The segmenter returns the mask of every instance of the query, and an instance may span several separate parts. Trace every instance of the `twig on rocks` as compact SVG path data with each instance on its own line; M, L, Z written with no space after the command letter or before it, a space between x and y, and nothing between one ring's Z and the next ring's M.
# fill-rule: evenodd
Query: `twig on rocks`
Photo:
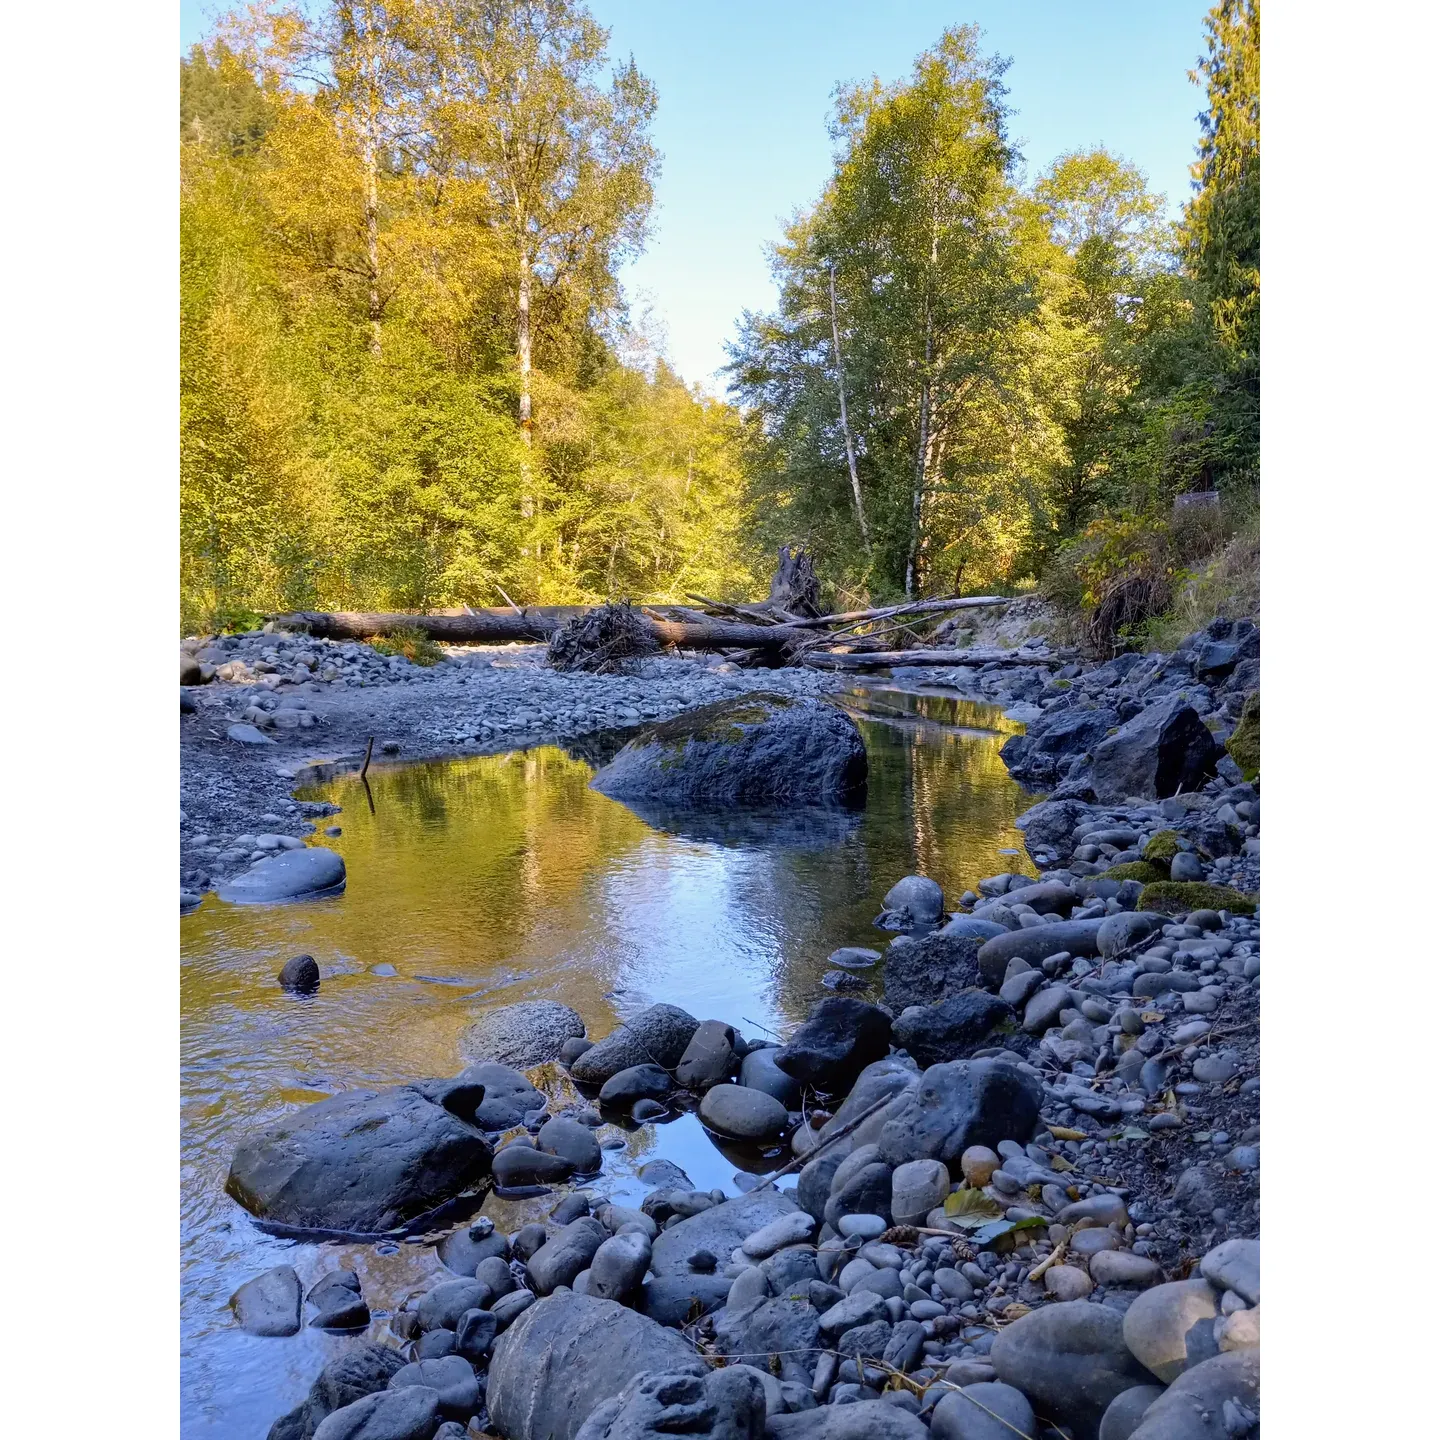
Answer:
M835 1131L832 1135L821 1141L804 1156L798 1156L755 1186L756 1191L774 1183L786 1175L804 1166L822 1150L855 1130L858 1126L896 1098L893 1093L881 1098L852 1120Z
M1032 1283L1038 1282L1045 1273L1053 1266L1059 1264L1066 1253L1068 1244L1073 1232L1073 1227L1069 1227L1065 1236L1055 1247L1048 1256L1029 1272L1027 1280Z

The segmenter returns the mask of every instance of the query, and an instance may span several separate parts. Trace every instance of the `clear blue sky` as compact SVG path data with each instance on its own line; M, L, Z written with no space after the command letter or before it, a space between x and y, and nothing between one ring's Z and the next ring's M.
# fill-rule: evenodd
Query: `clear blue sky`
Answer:
M1208 0L770 0L591 0L592 11L612 30L612 54L633 56L660 91L655 136L664 157L651 244L623 277L638 311L648 301L668 335L668 354L687 379L710 383L742 310L769 308L775 299L765 254L790 214L816 199L831 169L826 120L835 83L877 75L892 82L950 25L975 21L984 29L987 48L1014 59L1007 80L1015 113L1011 123L1032 175L1067 150L1102 144L1138 164L1177 212L1188 191L1188 167L1194 155L1202 93L1186 79L1202 48L1202 22ZM206 32L207 0L181 0L181 42L185 49Z

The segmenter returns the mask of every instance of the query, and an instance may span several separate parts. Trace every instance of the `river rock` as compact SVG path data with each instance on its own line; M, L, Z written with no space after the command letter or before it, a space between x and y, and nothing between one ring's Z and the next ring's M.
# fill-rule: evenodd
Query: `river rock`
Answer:
M1089 1273L1094 1281L1101 1285L1143 1289L1156 1284L1161 1275L1160 1265L1147 1257L1123 1250L1103 1250L1091 1256L1088 1263Z
M238 743L246 745L271 745L275 743L253 724L243 722L230 725L226 730L227 738Z
M550 1000L514 1003L482 1014L461 1036L461 1051L470 1060L489 1061L524 1070L558 1059L567 1041L584 1037L585 1029L581 1016L569 1006Z
M950 1189L951 1180L946 1166L937 1160L923 1159L899 1164L891 1177L891 1213L896 1225L923 1225L929 1212L943 1203Z
M783 1379L807 1379L813 1368L813 1353L819 1342L819 1316L803 1293L787 1293L774 1298L758 1298L738 1307L729 1305L717 1315L715 1322L715 1345L720 1354L744 1357L757 1366L770 1369L772 1356Z
M600 1089L599 1100L602 1105L618 1108L628 1108L637 1101L646 1099L659 1100L667 1097L674 1087L668 1071L655 1064L641 1064L628 1067L611 1076Z
M978 989L962 991L937 1004L905 1010L894 1023L892 1037L895 1044L909 1053L923 1067L961 1058L983 1040L996 1026L1013 1017L1012 1007L994 995Z
M1218 1355L1183 1373L1146 1411L1140 1425L1132 1433L1131 1440L1230 1440L1233 1435L1248 1433L1246 1419L1259 1420L1259 1349L1249 1349Z
M879 923L887 928L904 929L937 923L944 913L944 898L941 886L930 878L912 874L903 878L892 887L882 901L882 913Z
M367 1396L331 1413L314 1431L314 1440L428 1440L433 1435L440 1412L440 1398L436 1391L428 1387L412 1384L397 1390L388 1390Z
M766 1440L926 1440L930 1432L919 1418L901 1406L881 1400L860 1400L853 1403L825 1405L803 1411L770 1417L766 1427Z
M624 1300L640 1288L648 1269L652 1250L650 1239L642 1233L629 1232L611 1237L602 1243L590 1261L589 1294L605 1299Z
M586 1084L601 1085L623 1069L648 1063L672 1070L681 1059L700 1022L676 1006L657 1003L629 1019L574 1060L571 1066L572 1078Z
M463 1276L473 1276L479 1263L493 1256L508 1257L508 1244L505 1236L496 1230L487 1216L481 1218L445 1237L437 1248L438 1259L453 1272Z
M1251 1305L1260 1303L1260 1246L1258 1240L1238 1238L1223 1242L1206 1253L1201 1262L1201 1273L1218 1291L1233 1290Z
M598 1405L577 1433L576 1440L665 1440L676 1433L711 1440L762 1440L767 1410L766 1388L759 1372L745 1366L729 1366L702 1377L691 1373L652 1373L636 1376L619 1395Z
M642 731L591 778L590 787L619 800L635 799L681 806L804 805L859 802L864 798L868 769L863 739L854 721L840 709L819 699L757 692L703 706Z
M415 1310L421 1331L426 1333L437 1330L455 1330L464 1314L471 1309L487 1309L494 1298L489 1286L475 1279L443 1281L435 1285L421 1297Z
M1107 958L1139 943L1151 935L1159 931L1166 921L1166 917L1150 912L1129 911L1106 917L1100 924L1097 934L1097 948L1100 955Z
M916 1086L882 1113L885 1117L879 1141L883 1157L894 1166L915 1159L937 1159L948 1165L972 1146L996 1147L1002 1139L1027 1143L1036 1125L1043 1096L1039 1081L1010 1064L993 1060L947 1062L927 1068Z
M1012 775L1026 785L1049 788L1071 767L1077 758L1092 752L1120 719L1115 711L1105 707L1090 708L1078 705L1046 713L1027 727L1025 734L1012 736L1001 746L1000 755Z
M293 993L308 994L317 991L320 985L320 970L314 958L308 955L299 955L292 958L285 963L278 975L278 982L282 988Z
M843 947L832 952L827 960L828 964L846 969L859 970L868 969L882 958L879 951L863 947Z
M291 1266L278 1266L266 1271L243 1285L231 1296L230 1304L240 1328L257 1336L283 1337L297 1333L301 1327L302 1288L297 1274Z
M568 1179L574 1172L574 1167L568 1159L556 1154L542 1152L525 1143L512 1143L497 1151L492 1162L492 1170L496 1184L504 1189L557 1183Z
M442 1358L423 1359L404 1366L390 1380L389 1389L396 1390L417 1386L433 1390L439 1398L440 1413L456 1418L467 1418L478 1409L480 1389L473 1369L469 1361L459 1355L453 1354Z
M932 1413L930 1434L938 1440L1015 1440L1015 1436L1034 1437L1037 1433L1034 1413L1024 1394L1010 1385L997 1382L984 1382L965 1386L960 1391L944 1393Z
M345 863L339 854L324 847L315 846L297 850L287 850L265 858L216 889L220 899L237 904L276 903L335 895L343 891L346 881Z
M897 1012L914 1005L932 1005L980 984L982 978L976 957L986 941L974 936L955 936L936 933L902 945L893 945L887 950L883 970L886 1003Z
M777 1066L792 1077L823 1092L836 1093L848 1090L862 1069L887 1054L890 1040L891 1018L880 1008L845 996L822 999L774 1058Z
M1124 1338L1134 1356L1163 1383L1169 1385L1189 1367L1217 1354L1213 1323L1218 1312L1216 1294L1204 1279L1161 1284L1140 1295L1126 1311L1123 1324Z
M775 1059L779 1046L763 1046L747 1053L741 1062L739 1079L742 1086L766 1093L777 1100L789 1110L799 1108L803 1092L801 1084L777 1065Z
M473 1364L482 1363L489 1354L499 1329L499 1317L491 1310L473 1308L466 1311L460 1316L455 1333L455 1345L457 1353Z
M610 1300L570 1293L546 1297L529 1307L496 1341L490 1365L486 1400L493 1427L508 1440L573 1440L588 1417L604 1402L620 1395L635 1377L648 1372L689 1374L704 1377L708 1369L679 1334Z
M479 1087L483 1092L483 1097L471 1113L478 1128L490 1132L505 1131L523 1123L527 1116L545 1107L545 1096L517 1069L498 1063L483 1062L469 1067L457 1077L457 1084Z
M1171 797L1180 792L1199 790L1214 773L1221 749L1195 709L1175 695L1147 707L1096 746L1089 780L1101 803L1118 803L1131 796L1151 800Z
M1131 1387L1115 1397L1106 1409L1099 1428L1097 1440L1129 1440L1139 1426L1145 1413L1164 1392L1164 1387L1151 1384Z
M727 1084L714 1086L704 1095L699 1108L700 1118L707 1127L730 1138L759 1142L781 1138L789 1127L789 1116L784 1106L771 1095L744 1086Z
M706 1020L699 1025L676 1067L675 1076L677 1083L684 1088L701 1092L726 1080L735 1063L734 1045L735 1035L733 1027L720 1020Z
M1016 827L1022 831L1026 850L1037 865L1064 863L1071 858L1076 843L1074 833L1076 825L1091 814L1088 806L1073 798L1041 802L1020 815L1015 821Z
M1007 933L985 942L978 951L977 961L983 983L992 989L998 989L1003 982L1009 961L1018 957L1034 967L1050 956L1063 951L1077 957L1093 957L1099 954L1098 936L1103 919L1061 921L1053 924L1043 924Z
M548 1240L529 1259L527 1266L536 1292L545 1297L558 1286L571 1284L580 1271L588 1267L599 1246L608 1238L605 1228L596 1218L587 1216L573 1221Z
M935 934L952 938L973 938L983 942L997 935L1006 933L1010 927L974 915L958 914L951 917Z
M578 1175L598 1174L602 1165L602 1152L592 1130L576 1121L565 1117L552 1117L542 1125L536 1137L536 1144L539 1149L567 1160Z
M732 1281L724 1275L691 1270L651 1279L642 1287L634 1306L641 1312L663 1325L679 1329L695 1316L712 1313L726 1304Z
M1133 1386L1150 1382L1150 1376L1126 1347L1120 1313L1108 1307L1080 1300L1048 1304L1023 1316L999 1332L989 1354L1000 1380L1023 1391L1046 1415L1073 1427L1079 1440L1094 1440L1103 1412L1117 1394Z
M329 1415L365 1397L386 1390L391 1377L406 1363L399 1352L386 1346L360 1343L348 1348L325 1365L312 1384L305 1401L274 1423L266 1440L310 1440L319 1424Z
M770 1187L748 1193L709 1208L663 1230L654 1241L650 1268L657 1277L690 1273L690 1260L702 1252L714 1257L727 1257L751 1235L799 1208L793 1197Z
M227 1193L263 1221L288 1227L369 1234L401 1226L472 1189L489 1173L492 1151L483 1133L460 1117L468 1106L472 1111L482 1091L459 1081L430 1081L378 1091L354 1090L311 1104L244 1139L236 1149L226 1186Z
M1002 896L986 903L987 907L1002 905L1009 907L1027 906L1039 915L1052 914L1068 916L1080 899L1073 887L1061 882L1052 880L1033 883L1009 890ZM985 913L983 908L976 913Z

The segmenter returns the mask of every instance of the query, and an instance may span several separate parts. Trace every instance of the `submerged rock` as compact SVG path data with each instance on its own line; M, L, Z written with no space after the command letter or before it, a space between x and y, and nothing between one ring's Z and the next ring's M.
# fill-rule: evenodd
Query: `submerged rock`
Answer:
M583 1084L601 1085L622 1070L646 1064L672 1069L678 1064L701 1022L678 1007L657 1003L627 1020L615 1030L579 1055L571 1064L571 1076Z
M496 1062L523 1070L555 1060L560 1057L567 1040L584 1037L585 1027L581 1016L569 1006L553 1001L542 1000L516 1003L482 1014L465 1032L461 1040L461 1052L471 1060Z
M675 804L821 804L863 801L868 770L863 740L854 721L834 706L813 698L793 698L761 692L700 707L643 731L591 778L591 787L616 799L639 799Z

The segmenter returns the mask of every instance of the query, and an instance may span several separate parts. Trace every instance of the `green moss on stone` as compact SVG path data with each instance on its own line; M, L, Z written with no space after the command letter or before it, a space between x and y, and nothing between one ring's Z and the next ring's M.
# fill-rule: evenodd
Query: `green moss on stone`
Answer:
M1137 909L1175 915L1187 914L1200 909L1227 910L1235 914L1252 915L1256 908L1256 898L1229 887L1199 882L1178 882L1166 880L1148 884L1137 901Z
M1137 880L1147 884L1168 880L1169 874L1168 866L1161 865L1149 860L1141 860L1113 866L1097 878L1116 881Z
M1167 867L1181 849L1181 836L1176 830L1166 829L1156 833L1145 846L1143 853L1145 859ZM1167 875L1159 878L1168 878L1168 867Z
M1240 719L1225 747L1231 758L1240 769L1245 780L1251 781L1258 777L1260 766L1260 697L1258 689L1245 699Z

